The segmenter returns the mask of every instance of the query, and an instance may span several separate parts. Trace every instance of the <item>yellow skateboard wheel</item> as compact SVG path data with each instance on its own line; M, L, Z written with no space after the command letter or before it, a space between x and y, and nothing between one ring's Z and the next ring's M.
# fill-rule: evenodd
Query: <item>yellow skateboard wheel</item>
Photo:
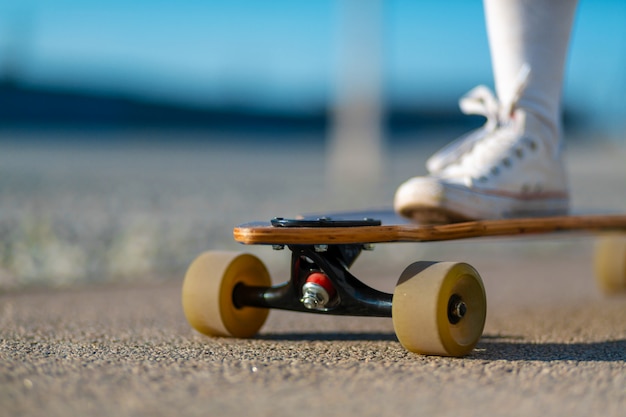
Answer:
M608 234L599 238L596 243L594 261L595 273L597 282L601 290L606 294L613 294L626 293L626 235L622 233L616 233L614 234Z
M460 357L469 354L476 345L482 334L486 318L486 296L482 281L477 271L468 264L449 262L416 262L405 269L398 282L393 295L392 306L392 319L396 334L401 344L409 351L422 354Z
M269 274L263 263L254 255L232 252L209 251L202 254L193 261L186 273L182 290L182 303L185 316L192 327L204 335L246 338L254 336L266 321L269 309L250 307L238 307L234 304L233 297L234 288L240 283L252 286L270 286L271 282Z

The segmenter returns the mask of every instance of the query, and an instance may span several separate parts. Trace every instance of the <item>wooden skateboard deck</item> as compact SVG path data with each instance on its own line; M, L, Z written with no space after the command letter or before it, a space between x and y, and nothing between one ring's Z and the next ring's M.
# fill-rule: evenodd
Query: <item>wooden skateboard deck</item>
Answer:
M345 213L338 213L324 217L320 216L306 216L301 219L283 221L283 226L275 221L275 226L268 222L258 222L243 224L235 227L233 233L236 241L246 244L348 244L365 243L441 241L492 236L512 236L532 234L542 234L566 231L585 231L626 230L626 214L587 214L546 217L472 221L439 225L423 225L411 223L401 218L391 211L382 210ZM380 224L360 225L355 220L372 219L380 220ZM315 223L316 218L328 219L319 222ZM350 227L350 221L355 221L354 225ZM340 224L344 219L347 224Z

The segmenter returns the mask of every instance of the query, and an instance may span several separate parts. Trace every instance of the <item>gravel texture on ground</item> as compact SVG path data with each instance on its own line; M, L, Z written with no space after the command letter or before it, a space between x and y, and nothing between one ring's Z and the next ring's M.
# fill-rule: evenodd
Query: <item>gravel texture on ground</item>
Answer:
M248 340L209 338L191 331L181 314L179 284L171 283L137 287L121 286L1 295L0 366L0 416L70 416L265 415L280 416L357 415L361 416L433 414L438 415L512 415L622 416L626 401L626 300L594 297L549 305L538 303L502 305L501 300L491 309L484 337L470 357L460 359L422 356L406 352L396 340L390 319L320 317L295 313L273 312L259 337Z

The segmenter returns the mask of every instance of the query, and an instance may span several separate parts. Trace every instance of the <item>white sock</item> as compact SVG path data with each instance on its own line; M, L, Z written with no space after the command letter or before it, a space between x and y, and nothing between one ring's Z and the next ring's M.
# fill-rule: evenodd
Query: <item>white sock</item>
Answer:
M484 0L484 4L489 42L491 53L496 92L500 101L505 104L510 103L515 92L515 85L520 70L524 64L528 64L531 70L527 86L518 102L518 106L535 115L555 136L550 139L558 141L560 134L560 125L561 111L560 106L565 64L577 0Z

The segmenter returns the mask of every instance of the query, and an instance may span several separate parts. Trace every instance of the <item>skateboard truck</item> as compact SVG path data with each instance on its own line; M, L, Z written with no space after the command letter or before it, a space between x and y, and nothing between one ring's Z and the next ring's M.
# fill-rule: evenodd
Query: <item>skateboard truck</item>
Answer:
M291 276L289 281L274 287L256 287L239 285L234 289L233 300L238 307L244 306L324 313L336 315L391 317L391 303L392 295L378 291L364 284L348 270L359 255L363 245L328 245L327 251L318 251L314 245L288 245L292 253L291 262ZM326 277L323 282L320 276Z
M233 294L233 302L240 307L244 306L324 313L339 315L391 317L391 305L392 295L378 291L363 283L348 271L363 249L371 249L371 245L363 244L339 244L337 245L287 245L292 252L290 280L283 284L267 288L250 287L242 285L236 287ZM271 222L274 227L352 227L379 226L382 221L368 218L357 220L335 220L324 217L316 219L294 219L274 218ZM275 249L282 249L284 245L274 246Z

